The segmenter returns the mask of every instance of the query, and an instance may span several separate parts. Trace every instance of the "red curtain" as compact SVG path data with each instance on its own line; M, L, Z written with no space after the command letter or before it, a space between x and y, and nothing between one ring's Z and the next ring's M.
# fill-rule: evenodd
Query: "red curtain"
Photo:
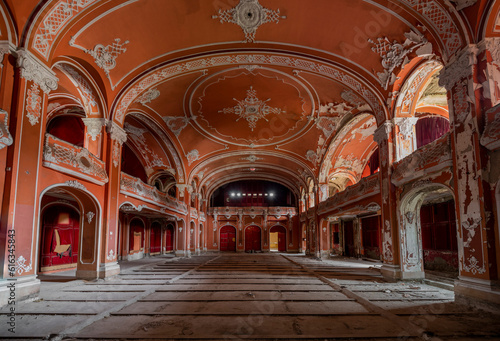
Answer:
M418 120L415 128L416 132L417 148L419 148L427 144L432 142L440 137L449 131L450 126L449 122L446 118L438 116L431 117L422 118Z

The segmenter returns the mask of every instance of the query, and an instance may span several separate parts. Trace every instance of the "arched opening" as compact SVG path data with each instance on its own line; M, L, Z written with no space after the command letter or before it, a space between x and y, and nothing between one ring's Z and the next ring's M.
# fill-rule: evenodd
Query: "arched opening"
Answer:
M378 172L379 172L379 151L378 146L372 153L364 169L361 177L363 178L374 174Z
M43 273L62 270L76 269L76 277L84 279L95 279L99 277L99 268L100 264L98 254L100 242L100 225L101 221L100 214L101 210L98 202L78 181L50 186L42 193L40 200L40 215L37 240L38 246L37 263L36 268L38 272Z
M220 229L220 251L236 251L236 231L235 227L227 225Z
M355 257L356 255L355 245L354 230L354 224L353 220L348 220L350 221L343 221L343 226L344 248L344 255L348 257Z
M130 221L129 236L129 251L128 260L140 259L144 257L145 228L144 224L142 220L138 218L134 218Z
M364 217L360 219L361 230L362 238L362 245L364 252L364 256L368 258L373 259L380 260L381 248L381 233L380 222L381 216L377 214L376 216Z
M337 222L332 222L330 225L331 236L330 245L331 246L330 253L333 254L341 254L341 245L340 240L341 233L340 228L340 224L337 220Z
M307 225L304 223L303 222L301 229L300 249L299 251L301 252L305 252L307 248Z
M170 253L174 251L174 234L175 229L173 225L172 224L168 224L165 230L165 237L164 250L166 253Z
M58 270L76 268L78 260L79 250L80 214L75 208L69 205L53 204L42 211L42 221L40 237L40 255L39 269L40 273L48 272Z
M245 252L252 252L261 251L261 229L257 226L248 226L245 230Z
M405 195L401 202L399 216L401 239L401 268L403 278L424 278L425 273L454 278L458 275L458 249L457 230L455 214L455 207L453 195L450 189L442 185L437 184L418 188Z
M195 223L191 221L190 226L189 235L189 239L190 251L194 252L195 251L196 239Z
M57 138L70 143L78 147L84 147L85 129L84 124L80 116L67 114L63 114L55 117L48 122L47 128L46 132L51 135ZM83 111L81 116L84 117Z
M156 255L161 253L161 224L158 222L154 222L151 224L150 239L150 255Z
M270 251L286 252L286 229L282 226L280 226L276 225L271 228L269 237L270 239L269 243L270 247Z
M198 243L198 247L200 250L204 250L205 246L204 245L204 235L203 226L201 223L199 226L199 233L198 231L199 236Z
M128 145L129 144L124 144L122 148L122 157L121 170L125 173L134 177L138 178L145 183L147 183L147 174L142 163L138 157Z

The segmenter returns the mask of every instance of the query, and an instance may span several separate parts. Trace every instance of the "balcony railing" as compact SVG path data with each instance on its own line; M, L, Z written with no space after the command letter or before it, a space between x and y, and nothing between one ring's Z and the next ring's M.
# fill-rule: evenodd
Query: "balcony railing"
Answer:
M187 214L187 205L184 203L176 199L171 197L167 194L159 191L156 187L146 184L139 179L122 172L121 175L121 181L120 192L123 194L163 207L182 214Z
M105 168L105 163L92 154L85 148L76 146L70 143L57 138L50 134L46 134L45 143L43 153L43 165L49 168L78 177L100 185L103 185L108 182L108 177Z
M447 133L438 139L428 144L421 147L403 159L393 164L393 171L391 181L398 186L411 181L429 173L437 171L452 165L450 138L450 133Z
M297 212L296 208L292 207L217 207L209 209L209 214L214 215L230 217L231 216L239 216L237 215L249 216L253 218L257 216L264 216L264 215L280 217L283 216L296 216Z
M338 193L324 201L319 204L319 208L318 210L321 214L326 212L337 207L343 206L361 198L381 192L380 191L379 174L377 173L370 176L363 178L357 183L348 187L343 191Z

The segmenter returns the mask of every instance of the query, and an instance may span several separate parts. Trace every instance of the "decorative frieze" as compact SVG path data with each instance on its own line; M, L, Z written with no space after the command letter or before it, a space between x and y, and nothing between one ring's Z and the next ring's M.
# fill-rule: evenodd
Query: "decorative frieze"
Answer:
M56 90L58 85L58 78L56 77L54 72L30 53L24 49L20 49L16 51L17 61L17 66L21 72L21 77L28 81L32 81L36 84L47 94L52 90Z

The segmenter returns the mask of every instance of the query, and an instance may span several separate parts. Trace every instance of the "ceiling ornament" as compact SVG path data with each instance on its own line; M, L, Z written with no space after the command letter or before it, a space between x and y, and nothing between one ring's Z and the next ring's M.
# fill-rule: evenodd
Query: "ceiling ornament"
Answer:
M378 38L376 43L370 39L367 40L373 44L372 51L378 54L382 57L382 67L384 68L384 72L377 72L377 76L381 85L385 90L396 81L397 77L394 71L400 67L402 68L409 62L408 55L415 50L417 56L428 55L432 53L432 45L422 34L411 31L404 34L406 38L405 43L400 43L395 40L391 43L387 37L382 38Z
M239 4L235 7L228 10L219 9L218 14L211 17L214 19L220 19L220 23L224 23L226 22L236 24L240 26L245 34L245 43L251 42L255 42L255 37L256 31L261 25L273 22L277 24L280 19L286 19L286 16L280 16L280 10L271 10L263 7L258 0L240 0Z
M97 101L91 86L85 78L77 71L71 66L66 64L62 64L57 67L66 74L72 81L77 87L82 96L82 100L84 101L88 114L98 113L99 111L97 107ZM95 110L92 109L95 108Z
M199 151L195 149L193 149L186 155L188 162L189 167L193 162L194 162L198 160L200 156L199 155Z
M313 150L308 150L306 154L306 159L315 165L317 164L318 156Z
M247 91L247 96L244 100L240 100L234 99L238 104L232 108L226 108L218 111L226 114L233 113L240 117L235 121L239 121L241 118L245 118L248 122L252 132L256 126L256 123L261 119L268 121L265 117L271 113L278 114L285 113L285 111L279 108L272 108L265 103L272 99L268 99L264 101L258 99L257 96L256 89L255 91L252 86Z
M105 73L108 78L110 78L109 72L116 67L116 60L119 55L123 53L127 50L124 46L130 42L128 41L123 42L125 43L121 43L121 39L116 38L113 43L106 46L101 44L97 44L93 49L85 49L75 44L72 39L69 44L74 47L81 49L86 53L92 56L97 66L101 68Z
M470 6L474 5L477 1L478 0L451 0L451 2L455 3L457 11L459 11Z
M248 161L252 163L256 162L258 160L263 160L263 158L258 157L254 155L248 155L250 156L240 158L240 160L244 160Z
M148 102L149 103L160 96L160 91L156 89L150 88L152 89L149 89L134 102L139 103L140 103L145 106Z
M168 128L173 132L176 137L179 137L180 134L185 127L189 124L190 120L191 119L186 117L168 116L164 116L163 119L167 125Z

